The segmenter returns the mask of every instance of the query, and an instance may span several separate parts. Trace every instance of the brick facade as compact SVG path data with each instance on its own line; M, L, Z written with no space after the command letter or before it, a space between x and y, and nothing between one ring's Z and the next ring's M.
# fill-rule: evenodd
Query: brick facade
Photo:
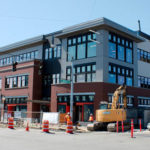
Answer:
M16 71L13 72L12 69L12 65L1 67L0 74L0 76L2 80L2 88L0 92L1 94L2 95L6 97L11 96L27 96L27 111L29 112L36 111L40 111L40 104L35 104L34 102L34 106L32 100L41 100L42 98L42 77L40 73L39 75L39 67L41 64L42 63L38 60L33 60L35 61L30 61L17 64L16 67ZM5 77L10 76L20 75L22 74L28 74L28 85L27 87L23 87L17 88L18 87L12 88L5 88ZM32 118L32 114L28 114L28 117L31 118Z
M119 85L107 83L101 82L98 82L94 83L75 83L74 86L74 93L91 92L95 92L94 101L94 113L99 107L100 101L108 101L108 93L114 93L114 92L119 86ZM59 85L52 85L51 96L51 111L53 112L57 112L57 94L62 93L70 93L70 85L66 84L61 84ZM127 95L131 95L134 96L134 105L133 103L134 108L137 108L138 102L137 97L140 96L146 97L150 97L150 90L141 88L131 87L127 87Z

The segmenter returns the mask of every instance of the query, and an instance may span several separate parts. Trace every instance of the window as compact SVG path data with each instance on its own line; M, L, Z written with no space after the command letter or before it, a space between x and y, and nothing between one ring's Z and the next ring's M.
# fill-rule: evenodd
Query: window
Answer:
M133 69L128 68L114 64L111 64L110 62L109 66L108 70L109 70L108 78L108 82L113 83L124 84L124 83L128 86L132 86L133 84Z
M27 60L30 60L31 58L31 53L27 53Z
M146 97L141 97L143 98L139 97L138 98L138 106L141 107L150 107L150 98Z
M110 32L109 35L109 57L118 59L119 60L124 61L129 63L133 63L132 59L133 55L133 42L125 38Z
M57 56L57 47L55 47L54 50L54 58L58 57Z
M31 52L31 59L34 59L35 55L34 57L34 52Z
M77 46L77 59L81 59L85 58L86 46L85 44L81 44Z
M132 63L132 50L127 48L126 51L126 61L130 63Z
M122 84L120 85L124 84L125 81L124 76L118 75L118 84Z
M7 63L7 61L5 57L3 60L4 65L8 64Z
M96 35L92 33L88 33L84 35L79 35L75 37L72 37L68 38L68 51L67 60L70 61L72 57L75 59L82 59L90 57L95 57L96 55L96 42L91 41L96 39ZM73 46L73 50L72 48Z
M53 74L52 77L52 83L55 84L59 84L60 82L60 74Z
M49 59L52 59L53 57L53 48L49 48Z
M45 51L45 60L50 59L56 58L60 58L61 56L61 45L56 45L56 47L52 48L46 48ZM37 55L39 54L35 54L35 56Z
M119 45L118 48L118 59L124 61L124 47Z
M90 63L92 64L86 64L81 66L80 64L80 66L76 65L75 68L74 78L74 82L95 82L96 80L96 64ZM66 72L66 79L69 80L70 80L71 76L71 67L67 67Z
M75 55L76 53L76 47L74 46L70 46L72 47L68 47L68 61L71 61L72 59L76 59Z
M48 55L49 49L45 49L45 60L49 59L48 58Z
M22 85L24 88L25 84L25 76L22 76Z
M13 88L13 78L10 78L10 81L9 88Z
M7 57L7 64L10 64L10 59L11 58Z
M23 60L26 61L27 57L27 56L26 52L24 55L23 53Z
M22 76L8 77L6 77L5 82L5 88L12 88L19 87L17 88L28 86L28 75L24 75Z
M20 58L20 62L24 61L23 60L23 55L21 53Z
M141 76L138 76L138 86L144 88L149 88L150 90L150 78Z
M150 63L150 53L141 49L139 49L137 50L138 56L138 60L144 61L145 62Z
M13 87L17 87L17 77L14 77L13 80Z
M88 43L87 47L88 45L87 50L87 57L92 57L96 56L96 43L95 42L92 42Z
M114 74L109 73L109 82L112 83L116 83L116 75Z
M85 82L85 74L77 74L76 77L76 81L79 82Z
M128 107L133 106L134 98L134 96L130 95L128 95L126 96L127 100L127 105ZM108 100L109 104L112 104L113 98L113 94L109 93L108 96ZM124 105L123 102L124 104L122 94L120 94L119 99L120 108L121 107Z
M131 77L126 77L126 85L128 86L132 86L132 82L133 82Z
M116 58L116 44L111 42L109 42L109 57L114 58Z
M61 56L61 46L59 44L57 47L57 58L60 58Z
M35 51L35 59L38 59L38 51Z

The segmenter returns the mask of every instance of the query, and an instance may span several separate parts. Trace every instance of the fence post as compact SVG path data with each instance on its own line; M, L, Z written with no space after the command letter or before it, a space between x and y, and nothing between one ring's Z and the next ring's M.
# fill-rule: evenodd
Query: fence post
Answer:
M124 124L122 119L122 132L124 132Z
M118 127L118 120L117 123L117 134L119 132Z
M139 121L140 131L140 133L142 129L141 120L140 118Z
M133 134L134 128L133 119L131 119L131 138L133 138Z

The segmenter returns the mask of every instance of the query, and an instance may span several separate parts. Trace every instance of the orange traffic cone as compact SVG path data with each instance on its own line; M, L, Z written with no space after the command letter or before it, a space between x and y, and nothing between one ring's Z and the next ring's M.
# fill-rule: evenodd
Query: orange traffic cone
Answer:
M29 131L29 122L27 122L26 132L27 131Z

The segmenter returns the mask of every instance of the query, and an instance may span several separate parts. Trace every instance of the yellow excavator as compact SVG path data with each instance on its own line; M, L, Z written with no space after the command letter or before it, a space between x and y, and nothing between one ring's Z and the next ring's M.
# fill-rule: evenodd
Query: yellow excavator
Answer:
M113 98L111 108L110 105L109 106L108 102L101 102L100 107L100 109L96 110L96 122L87 125L87 129L91 131L100 130L107 130L113 132L117 131L116 130L116 122L119 121L126 121L126 112L127 104L126 89L126 85L121 85L121 86L117 88L113 95ZM122 108L120 108L119 98L121 94L123 99L123 104L124 104ZM125 123L125 127L123 128L127 129L131 127L129 125ZM120 123L119 126L120 128Z

